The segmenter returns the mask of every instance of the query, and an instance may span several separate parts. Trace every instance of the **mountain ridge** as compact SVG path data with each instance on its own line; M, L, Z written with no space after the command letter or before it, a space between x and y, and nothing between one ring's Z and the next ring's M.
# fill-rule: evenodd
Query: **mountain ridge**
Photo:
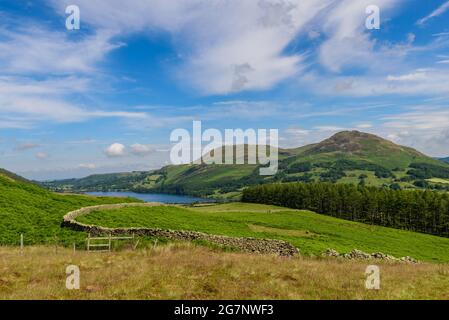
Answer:
M326 181L348 183L362 183L370 185L409 188L423 187L425 179L434 177L436 171L438 178L449 177L449 164L429 157L410 147L402 146L372 134L356 131L342 131L318 143L290 149L279 149L279 171L275 176L263 177L258 174L259 165L222 165L190 164L174 166L170 165L157 170L115 174L95 175L80 179L44 182L43 185L54 191L120 191L157 192L220 197L229 193L233 195L250 185L273 182L312 181ZM420 180L421 186L415 185ZM428 177L430 171L433 175Z

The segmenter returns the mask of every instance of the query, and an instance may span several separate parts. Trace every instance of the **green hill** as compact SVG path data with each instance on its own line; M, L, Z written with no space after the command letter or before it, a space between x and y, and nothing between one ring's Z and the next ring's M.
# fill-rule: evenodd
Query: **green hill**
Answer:
M425 162L436 163L438 162L411 148L395 144L392 142L371 134L355 131L343 131L313 146L301 153L301 160L305 160L309 158L315 161L321 159L325 160L331 158L331 160L340 159L352 159L356 161L367 161L386 168L392 170L396 168L405 169L412 163L417 162Z
M193 165L167 166L159 170L148 172L138 172L100 175L96 175L81 179L46 182L42 184L51 190L66 191L117 191L158 192L232 198L237 197L242 189L249 185L274 182L313 181L326 181L330 182L359 184L397 188L424 188L447 189L449 185L431 179L436 178L445 179L449 178L449 164L429 157L411 148L399 145L371 134L355 131L343 131L319 143L292 149L279 149L279 170L275 176L259 176L259 165Z
M190 208L175 206L143 207L131 207L118 209L95 211L76 219L81 222L107 227L146 227L179 230L199 231L211 234L224 235L236 237L248 237L277 239L289 242L297 247L303 255L322 255L329 247L344 253L351 251L356 248L369 253L381 252L398 257L409 256L425 261L436 262L449 262L449 239L435 236L342 220L308 211L288 209L281 207L257 204L239 203L230 203L215 205L201 206Z
M77 195L60 195L53 193L14 174L0 168L0 245L10 245L19 244L20 234L24 234L24 240L25 244L54 244L56 241L61 244L71 244L75 242L82 244L86 235L82 233L77 233L60 227L63 215L72 210L86 206L101 204L125 202L132 201L128 199L108 198L103 198Z
M191 208L185 207L129 208L87 215L79 218L81 221L97 223L104 226L149 226L182 230L196 230L208 233L235 236L245 236L286 240L299 247L304 254L313 255L321 254L324 250L330 247L342 252L350 251L355 248L370 252L380 251L397 256L407 255L427 261L444 262L449 261L449 239L428 235L352 222L305 211L254 204L232 203L223 205L203 206ZM86 234L61 227L62 217L68 212L82 207L100 204L129 202L131 199L56 194L2 169L0 176L0 245L18 245L21 233L24 235L25 245L48 244L70 245L76 242L79 247L84 247ZM183 167L175 167L169 172L184 171ZM176 173L166 179L177 177Z

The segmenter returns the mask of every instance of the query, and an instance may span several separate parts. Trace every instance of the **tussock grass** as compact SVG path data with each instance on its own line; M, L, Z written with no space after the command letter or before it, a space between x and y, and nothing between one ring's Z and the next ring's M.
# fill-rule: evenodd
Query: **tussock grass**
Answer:
M17 248L0 247L0 299L449 299L449 265L424 264L414 265L375 262L381 267L381 290L375 291L364 289L365 270L369 262L313 258L285 258L237 253L229 253L189 244L172 244L154 248L106 253L73 252L65 248L58 248L57 253L52 247L27 247L22 255ZM70 291L65 288L65 267L71 264L79 265L81 272L81 290Z

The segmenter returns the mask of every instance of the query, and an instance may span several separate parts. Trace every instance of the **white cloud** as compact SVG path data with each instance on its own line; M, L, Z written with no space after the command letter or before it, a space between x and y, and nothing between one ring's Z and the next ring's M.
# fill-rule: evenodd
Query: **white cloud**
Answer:
M144 156L150 154L153 150L153 148L149 145L145 145L137 143L130 146L130 152L135 155L142 156Z
M318 60L329 71L338 73L347 67L359 67L378 73L382 70L391 73L391 67L398 71L403 57L411 50L416 35L409 33L403 43L382 45L372 39L371 32L365 28L366 7L373 3L369 0L311 0L307 1L287 0L209 1L198 0L180 1L150 0L146 1L132 0L125 2L118 0L99 0L94 3L88 0L78 0L82 13L82 24L88 24L96 32L91 38L98 37L99 47L92 50L91 58L87 57L83 63L73 63L80 70L89 70L106 54L122 44L113 43L114 36L125 36L135 32L142 32L150 36L160 31L170 33L179 58L173 64L173 72L182 83L191 85L204 94L225 94L248 90L269 89L286 79L303 74L311 55L307 53L285 54L284 50L301 32L313 38L319 37L324 39L318 50ZM391 0L379 0L375 3L381 8L382 24L388 19L388 13L403 1ZM66 5L71 4L69 0L48 0L58 12L63 12ZM92 39L86 37L87 44Z
M404 74L406 75L395 76L389 75L387 78L388 81L414 81L427 80L427 77L425 72L414 72L416 73Z
M20 151L24 151L33 149L39 147L39 145L35 143L31 142L23 142L25 143L20 143L20 144L16 146L16 150Z
M321 33L315 30L312 30L308 32L308 36L310 40L311 39L313 40L319 38L321 35Z
M132 118L144 118L146 114L121 111L113 111L91 110L84 109L61 100L55 99L47 99L40 97L34 97L4 96L0 98L0 113L16 114L24 117L21 119L36 120L52 120L58 122L75 122L82 121L93 118L115 117Z
M78 38L70 37L69 33L51 30L42 25L30 24L29 20L19 24L6 24L3 20L0 24L0 91L0 128L15 128L26 129L34 126L39 122L47 121L62 122L72 122L83 121L93 118L111 117L130 118L143 118L146 114L111 110L103 110L90 106L79 106L74 103L72 98L74 94L83 94L94 89L93 78L98 78L96 67L97 63L103 59L107 53L121 45L112 43L111 37L115 34L106 30L99 30L92 34Z
M373 127L374 126L370 123L363 123L356 125L356 128L361 129L368 129Z
M92 170L96 169L97 166L96 165L91 163L86 163L88 164L81 164L77 167L80 169L85 169Z
M384 121L381 126L376 128L377 131L384 132L386 136L398 143L411 146L423 152L432 156L449 156L449 147L447 143L449 136L449 131L448 127L449 119L449 109L445 106L433 107L428 105L414 107L414 110L393 115L385 116L382 120Z
M299 127L292 127L285 130L281 131L280 138L280 146L284 148L295 148L306 145L320 142L338 132L351 129L341 127L333 126L317 126L310 129L303 129Z
M317 126L313 128L319 131L330 132L335 132L347 130L349 129L343 127L335 126L329 125L331 126Z
M365 24L367 16L365 9L369 6L373 4L371 0L343 0L335 3L322 18L321 23L323 24L322 28L328 39L323 42L319 50L319 59L320 63L333 72L339 72L346 67L356 66L365 69L375 69L380 66L384 56L379 50L375 53L376 42L371 39L370 31L366 29ZM395 0L379 0L375 2L381 11L382 17L386 15L389 10L395 7L399 2Z
M0 123L0 128L28 128L34 126L37 122L50 121L63 123L84 121L95 118L103 118L110 117L140 119L146 118L146 114L142 112L135 112L108 110L101 110L90 107L81 107L71 102L67 102L65 96L71 94L88 90L88 80L69 76L71 77L63 77L58 80L54 79L48 80L32 80L20 77L0 77L0 116L2 120Z
M286 148L293 148L310 143L311 139L314 139L310 135L311 130L307 130L300 127L291 127L281 131L279 139L280 146Z
M426 23L427 21L431 19L439 16L449 10L449 1L447 1L441 5L431 13L423 18L417 21L418 26L419 25L422 25Z
M298 53L285 54L284 50L301 32L313 38L319 37L324 39L318 50L318 60L327 70L337 73L348 67L358 67L379 73L383 70L391 74L391 67L398 72L403 56L413 49L414 34L409 33L403 43L383 45L372 38L370 31L365 29L366 7L373 2L369 0L250 0L246 1L194 0L175 1L155 0L142 1L100 0L94 2L87 0L78 0L82 15L82 22L95 32L76 41L64 32L55 32L33 26L3 33L7 40L0 60L4 66L20 72L21 67L23 71L80 72L92 72L97 64L111 51L123 45L113 41L118 37L122 37L135 32L142 32L150 37L159 31L171 33L174 47L180 58L173 63L173 72L183 84L189 83L204 94L226 94L246 90L269 89L284 80L304 73L310 55ZM381 8L382 27L390 12L403 2L396 0L379 0L375 3ZM61 14L71 0L47 0Z
M17 76L4 76L0 75L0 95L46 95L44 96L52 95L61 95L67 93L80 93L88 91L92 84L89 78L73 76L72 75L55 77L55 78L50 77L40 80Z
M125 151L126 149L124 145L119 143L113 143L105 149L105 154L109 157L121 157L125 155Z
M48 154L43 152L39 152L35 154L35 157L40 160L43 160L48 158Z
M285 130L286 133L295 136L305 136L309 134L310 132L310 130L303 129L298 127L293 127Z
M416 130L440 130L448 128L449 120L449 110L436 110L426 106L423 106L422 110L413 111L413 112L404 113L392 116L386 117L383 119L388 120L385 124L385 126L389 127L405 129L409 131Z
M97 142L97 140L93 139L84 139L82 140L75 140L67 141L64 143L68 144L81 145L86 145L93 144Z
M112 33L105 31L100 31L92 35L84 37L80 40L70 39L67 33L50 30L40 25L26 25L17 27L15 31L11 31L1 28L0 33L2 40L0 43L0 64L2 71L17 74L21 73L26 74L32 73L55 74L64 74L74 72L79 72L84 73L94 71L97 63L104 58L107 53L121 45L111 43Z
M282 1L262 0L240 1L201 0L179 1L153 0L149 1L133 0L124 2L120 0L101 0L93 2L89 0L78 0L84 22L93 25L99 30L103 30L121 35L139 31L162 31L171 33L182 63L176 72L181 81L191 84L204 94L224 94L246 90L267 89L301 71L303 57L299 54L286 55L283 51L288 45L320 11L335 0L310 0L306 1L296 0ZM52 0L51 2L59 11L71 1Z
M380 75L337 76L333 77L325 77L321 75L314 74L310 74L303 78L300 82L303 86L306 86L315 93L331 95L352 96L360 97L390 95L390 94L399 95L411 95L427 96L444 95L449 94L449 87L447 84L449 81L449 73L447 69L440 68L436 69L414 70L407 73L386 76Z

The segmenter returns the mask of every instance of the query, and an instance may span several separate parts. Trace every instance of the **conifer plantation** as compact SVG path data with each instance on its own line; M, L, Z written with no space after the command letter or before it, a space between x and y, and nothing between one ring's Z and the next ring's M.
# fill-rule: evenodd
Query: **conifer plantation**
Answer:
M308 210L342 219L395 228L431 234L440 236L449 237L449 194L440 192L425 190L395 190L384 188L358 186L347 184L315 183L288 183L286 184L269 184L256 186L245 189L243 193L243 202L250 202L283 206L291 208Z

